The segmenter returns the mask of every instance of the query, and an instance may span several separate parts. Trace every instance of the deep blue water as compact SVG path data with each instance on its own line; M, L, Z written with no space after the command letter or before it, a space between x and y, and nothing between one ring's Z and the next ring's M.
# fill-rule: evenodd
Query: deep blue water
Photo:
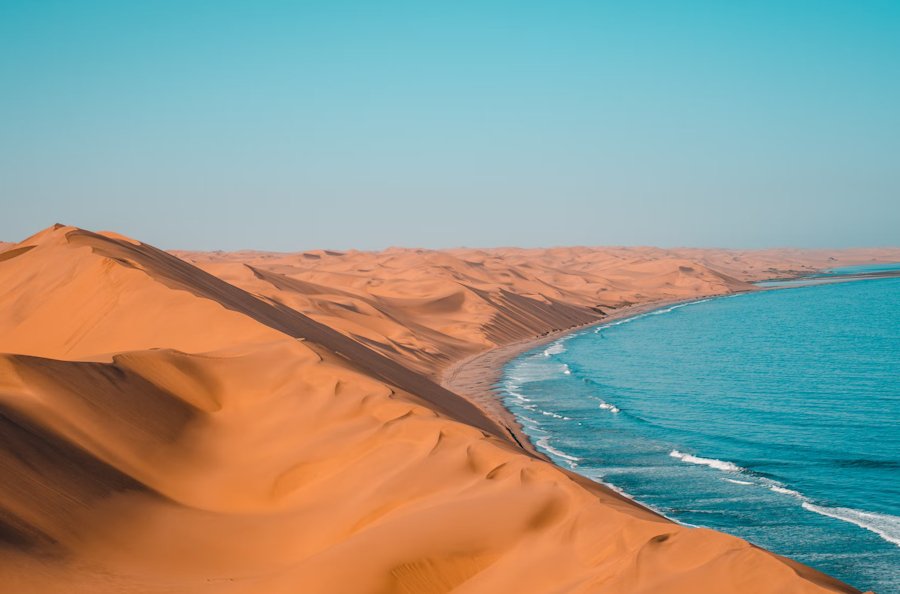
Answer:
M677 521L723 530L819 569L864 590L872 589L881 594L900 592L900 278L884 278L750 293L676 306L574 334L518 357L507 365L501 384L503 399L539 448L560 464L615 487Z

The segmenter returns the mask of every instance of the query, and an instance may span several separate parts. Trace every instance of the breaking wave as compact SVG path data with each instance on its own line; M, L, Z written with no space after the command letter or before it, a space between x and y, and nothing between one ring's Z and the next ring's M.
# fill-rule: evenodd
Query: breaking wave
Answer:
M884 514L862 511L849 508L819 506L804 500L802 507L810 511L836 519L848 522L875 533L883 539L893 544L900 546L900 517Z
M719 470L730 472L742 472L744 469L731 462L709 458L705 458L683 453L677 450L673 450L668 454L672 457L687 463L707 466Z
M564 353L566 350L564 343L564 340L558 340L553 343L547 348L543 352L543 356L548 357Z
M554 447L549 444L549 437L545 436L540 438L536 441L536 445L552 455L564 460L569 467L574 468L577 466L577 462L581 461L581 458L568 454Z
M828 507L815 504L806 496L800 492L786 487L779 482L766 478L760 478L758 482L726 478L725 480L731 483L750 486L759 485L767 487L770 491L797 499L801 502L801 506L808 511L853 524L876 534L888 542L900 546L900 517L891 515L865 511L842 507ZM669 455L683 462L700 465L731 473L747 472L745 469L731 462L685 454L677 450L672 450Z
M664 314L685 307L710 301L710 298L679 303L666 307L624 318L605 324L601 325L594 330L594 334L601 334L602 330L624 324L650 316L654 316Z
M752 481L748 481L740 480L729 478L725 478L724 480L731 483L735 484L744 485L751 485L755 484Z

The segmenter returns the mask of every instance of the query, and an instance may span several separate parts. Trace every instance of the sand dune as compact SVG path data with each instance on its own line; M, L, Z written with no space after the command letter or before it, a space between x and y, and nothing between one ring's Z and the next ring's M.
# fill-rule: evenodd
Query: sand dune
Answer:
M428 378L461 357L520 338L588 322L625 303L745 290L747 280L821 266L833 255L788 256L639 249L484 250L353 252L170 254L119 235L55 226L0 252L0 471L0 582L8 592L272 593L303 592L523 592L680 593L851 592L852 588L724 534L680 526L521 450L498 419ZM891 253L842 254L841 263L891 257Z
M791 277L832 266L900 259L900 250L872 249L836 251L808 250L772 250L758 251L639 248L574 248L544 249L460 249L441 251L393 248L382 252L313 252L286 254L247 251L231 253L173 252L185 260L249 292L282 303L350 336L415 370L432 376L455 360L491 347L600 319L606 313L630 304L682 299L754 289L747 283L774 277Z

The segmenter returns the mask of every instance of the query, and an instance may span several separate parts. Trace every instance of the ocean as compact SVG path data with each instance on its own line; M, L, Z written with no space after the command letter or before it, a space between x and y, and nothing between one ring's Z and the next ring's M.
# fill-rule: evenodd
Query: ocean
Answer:
M821 284L781 283L782 288L680 304L580 331L526 353L506 364L500 386L505 405L515 414L536 446L559 464L607 484L680 523L719 529L810 565L863 590L872 589L881 594L900 592L900 277L833 282L837 276L885 272L890 266L843 268L826 275Z

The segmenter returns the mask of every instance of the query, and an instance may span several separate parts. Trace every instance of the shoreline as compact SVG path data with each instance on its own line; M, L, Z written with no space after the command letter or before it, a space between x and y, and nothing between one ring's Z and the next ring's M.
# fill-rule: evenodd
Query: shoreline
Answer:
M507 430L515 443L529 454L551 464L571 480L595 495L619 501L672 524L691 526L667 516L631 496L626 492L600 480L589 478L562 466L538 450L512 412L506 408L496 387L502 377L506 364L519 355L580 331L677 305L710 299L766 291L781 290L788 287L764 287L756 285L754 289L713 295L699 295L685 299L659 300L626 306L614 311L595 321L497 346L456 361L440 372L437 379L440 385L468 400L483 410L489 417ZM752 548L761 550L782 561L802 578L847 594L864 594L863 591L832 576L747 541Z
M497 346L456 361L442 371L438 378L438 383L445 388L461 396L480 408L493 420L506 429L515 443L530 454L560 467L536 447L514 414L506 408L496 387L503 375L504 368L511 360L524 353L574 333L616 321L642 315L658 309L718 297L740 294L753 291L738 292L712 295L700 295L685 299L665 299L629 305L614 311L595 321Z
M900 271L891 271L829 277L816 277L822 274L820 270L813 273L784 279L770 279L754 282L755 289L712 295L699 295L684 299L665 299L629 305L613 311L596 321L567 328L493 347L454 362L439 373L437 380L440 385L466 399L481 409L494 421L505 428L515 443L530 454L559 466L536 448L513 413L506 408L496 387L503 375L503 369L511 360L526 352L576 332L615 321L637 316L666 307L703 300L764 291L780 290L833 283L899 277ZM761 283L780 283L770 286Z
M515 441L530 454L550 463L583 487L596 494L610 495L674 524L691 527L679 520L669 517L626 492L601 480L580 475L576 470L566 468L539 450L512 412L506 408L499 383L509 362L525 353L587 329L599 327L618 321L641 316L647 313L673 306L739 295L813 286L900 277L899 271L861 275L847 275L842 278L826 278L819 282L820 278L798 277L774 286L756 284L754 289L711 295L699 295L688 299L660 300L631 305L613 311L599 320L498 346L454 362L439 375L441 385L474 403L508 431ZM817 569L810 570L792 559L775 553L748 540L752 547L761 549L787 563L807 579L839 588L841 592L863 594L863 591ZM838 520L849 521L838 516Z

